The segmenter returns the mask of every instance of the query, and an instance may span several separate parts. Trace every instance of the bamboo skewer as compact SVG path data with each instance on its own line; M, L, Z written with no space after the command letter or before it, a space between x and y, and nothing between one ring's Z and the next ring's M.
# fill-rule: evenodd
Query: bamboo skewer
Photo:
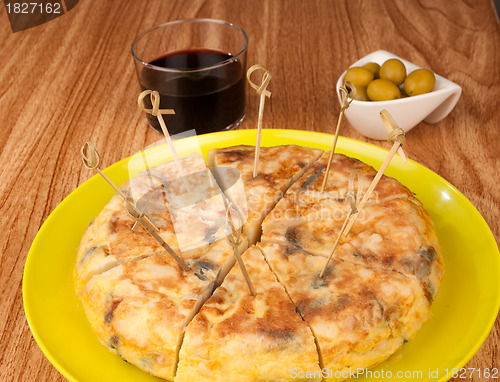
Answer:
M128 196L123 193L99 168L100 162L100 156L96 149L91 141L87 141L81 149L81 153L82 159L84 164L88 169L97 171L106 182L121 196L124 201L129 201ZM143 216L154 229L155 231L159 232L158 228L147 216Z
M127 211L132 218L137 222L142 225L145 230L161 245L166 251L186 272L191 269L163 239L144 218L144 214L139 211L132 202L131 203L128 199L125 205Z
M391 115L385 109L380 112L380 114L381 118L388 133L389 134L393 134L392 132L395 130L399 129L399 128L397 124ZM407 163L407 159L402 147L405 141L405 137L403 141L403 142L399 148L397 149L397 153L398 153L403 163ZM391 141L395 135L391 135L393 136L388 136L388 140L391 144L390 140ZM404 137L404 133L403 131L403 135Z
M212 175L211 171L207 168L207 175L209 179L210 186L211 192L211 196L214 197L215 195L215 191L213 182Z
M233 213L237 216L241 223L243 223L241 220L241 215L239 211L231 201L227 207L226 214L226 222L229 226L232 232L227 236L227 240L234 250L234 254L238 262L240 269L243 274L250 292L255 298L256 292L253 285L250 277L247 270L240 253L238 247L241 242L241 233L242 227L236 229L232 221L231 217Z
M350 220L344 232L344 236L348 236L347 235L367 202L384 173L396 152L400 150L404 154L400 157L404 164L406 161L406 156L403 151L402 147L406 141L404 131L400 128L398 126L394 120L386 110L382 110L380 114L383 122L389 132L388 137L388 142L393 144L390 150L364 196L357 207L357 211Z
M324 267L321 272L319 276L321 278L323 277L326 270L342 237L344 231L353 214L357 212L357 193L354 192L354 178L357 177L358 183L357 181L358 193L361 189L363 184L362 177L362 172L359 170L355 170L350 173L348 191L346 197L346 201L349 201L350 207L348 213L340 230L336 240Z
M351 207L342 226L326 263L319 276L323 277L326 270L342 237L347 235L363 209L392 159L397 151L400 155L401 159L404 164L407 160L402 147L406 141L404 131L400 129L390 114L386 110L382 110L380 113L384 125L388 131L388 141L393 144L383 163L378 171L359 204L357 202L357 196L353 194L353 187L354 177L358 170L352 173L349 180L349 184L348 193L346 199L349 198L351 203ZM358 178L358 192L362 185L362 180Z
M262 124L264 108L265 101L265 97L270 97L272 93L265 89L269 84L271 78L271 74L264 66L256 64L249 68L247 72L247 79L251 87L255 89L260 96L259 111L257 129L257 136L255 154L254 164L253 177L257 176L258 165L259 159L261 140L261 136ZM258 69L262 69L265 71L262 80L261 85L259 86L252 82L250 78L251 74Z
M333 141L330 155L326 170L324 179L322 185L321 192L324 192L327 182L329 174L331 164L335 151L340 131L340 127L343 120L345 110L349 107L353 97L355 96L355 87L349 82L348 82L339 88L339 93L341 98L342 104L336 128L335 136ZM350 88L352 93L350 102L348 99L349 97L349 92L348 88Z
M162 246L183 269L184 271L188 271L191 269L162 238L158 233L159 229L154 224L144 213L140 211L132 201L99 169L100 161L100 157L92 142L88 141L83 146L81 150L82 159L85 166L89 169L97 171L107 182L123 199L125 203L125 208L134 221L142 225L147 232Z
M164 120L163 118L163 114L175 114L175 111L172 109L160 109L160 96L158 92L159 91L145 90L141 92L138 98L138 105L141 110L147 113L157 117L159 123L168 145L173 156L175 162L182 176L184 175L182 164L176 151ZM152 103L152 109L147 109L144 107L143 100L148 95L150 95L151 105Z
M141 156L143 160L145 167L145 168L149 175L148 178L150 182L151 189L155 188L154 187L154 185L151 174L149 170L150 167L147 161L146 155L145 155L144 151L141 150ZM136 221L133 226L131 230L135 231L139 223ZM149 193L146 194L147 199L146 202L146 206L148 205L149 205ZM155 231L159 231L157 227ZM145 210L147 210L147 209L145 206Z

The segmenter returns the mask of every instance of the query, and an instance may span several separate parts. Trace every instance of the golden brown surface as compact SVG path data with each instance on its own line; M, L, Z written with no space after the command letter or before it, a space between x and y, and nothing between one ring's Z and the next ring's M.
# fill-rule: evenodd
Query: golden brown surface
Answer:
M242 256L257 293L255 297L250 294L242 273L238 265L234 267L214 294L204 305L199 313L187 327L180 354L175 382L208 381L271 381L290 381L290 369L295 368L319 373L320 369L317 350L311 330L296 311L283 286L276 279L260 251L252 245Z
M391 270L416 277L423 283L431 302L437 293L444 271L444 263L432 223L426 212L407 199L395 199L379 205L364 207L364 217L359 217L347 236L341 239L335 253L335 257L350 262L363 265L372 268ZM325 257L329 256L346 216L344 206L344 214L336 218L312 221L297 225L277 227L270 232L264 231L261 241L292 246L310 253Z
M126 263L93 277L83 288L81 296L82 304L93 330L103 345L129 362L152 374L168 380L173 380L177 363L177 356L185 326L197 312L201 305L211 294L216 276L215 272L206 269L206 277L202 278L196 276L194 269L187 273L167 254L159 254L140 260Z
M0 206L2 229L0 233L0 295L0 380L5 381L61 381L65 380L41 353L30 332L23 312L21 285L24 263L30 246L40 226L57 204L92 174L83 168L77 154L83 142L91 138L102 153L105 167L158 140L159 136L149 127L135 104L139 88L129 50L132 39L141 31L169 20L198 17L210 17L228 20L243 27L250 37L248 64L263 63L274 73L269 88L273 96L265 103L264 128L293 128L333 133L339 109L333 85L344 69L361 57L377 49L385 49L419 65L428 67L462 86L463 93L456 107L446 119L434 125L422 124L407 134L408 143L404 148L409 157L432 169L456 186L478 208L499 242L500 236L500 197L498 193L499 143L500 139L498 99L500 95L500 29L491 0L468 1L426 0L410 2L404 0L364 1L239 0L147 1L82 0L73 10L54 21L26 31L12 34L4 7L0 5L0 130ZM483 347L465 367L486 368L499 367L500 324L498 320ZM241 128L256 128L258 97L249 92L247 115ZM367 141L346 122L341 135ZM484 382L475 373L468 381ZM371 141L386 147L387 143Z
M316 339L323 367L338 372L372 367L388 357L414 336L421 325L430 315L430 304L418 281L395 272L378 269L371 269L334 258L330 263L322 279L319 274L325 263L324 258L307 254L294 248L273 244L259 243L259 247L279 281L284 285L289 295L303 318L309 325ZM324 381L339 381L347 379L337 376Z

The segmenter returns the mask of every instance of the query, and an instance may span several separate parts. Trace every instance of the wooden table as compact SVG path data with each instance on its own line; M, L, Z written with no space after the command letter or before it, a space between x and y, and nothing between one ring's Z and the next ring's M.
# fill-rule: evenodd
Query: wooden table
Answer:
M482 0L451 3L445 0L397 1L276 0L142 1L81 0L68 14L46 24L15 34L11 32L4 6L0 11L0 175L0 241L1 245L0 264L0 381L60 381L65 380L41 353L31 334L24 315L21 286L24 263L31 244L42 223L61 201L92 174L82 167L78 152L83 142L91 138L103 154L106 167L160 138L148 125L135 104L139 88L130 52L131 41L140 31L170 20L189 18L216 18L230 21L244 28L250 37L248 62L264 64L273 70L272 97L265 110L265 128L291 128L333 133L339 110L335 92L336 80L343 70L359 58L377 49L385 49L448 78L462 86L463 94L456 107L446 119L434 125L421 124L407 134L409 156L441 175L462 191L484 216L498 242L500 238L500 197L498 191L500 156L499 100L500 96L500 29L492 1ZM500 323L498 319L489 337L466 367L485 368L500 367ZM256 127L258 100L252 93L248 98L247 116L241 128ZM346 123L342 135L388 147L387 143L367 140ZM469 381L482 381L476 376Z

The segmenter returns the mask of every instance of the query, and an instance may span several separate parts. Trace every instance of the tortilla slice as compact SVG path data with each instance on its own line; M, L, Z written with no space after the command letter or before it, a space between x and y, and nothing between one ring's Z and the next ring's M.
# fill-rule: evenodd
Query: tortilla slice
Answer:
M203 306L192 322L188 325L180 353L176 382L207 381L235 382L266 381L286 381L297 380L293 376L293 370L308 370L316 376L309 381L321 381L321 375L317 351L312 334L308 326L300 317L281 284L277 281L261 253L256 247L252 247L243 254L243 258L257 292L255 298L250 294L239 266L234 267L214 294Z
M370 368L385 360L402 346L405 342L413 337L422 324L430 315L430 304L417 281L395 272L369 268L337 259L333 259L323 279L318 276L324 265L324 258L306 254L298 249L274 244L258 244L274 273L285 288L300 313L315 335L323 367L328 369L327 381L341 381L347 379L351 370Z
M198 278L193 272L185 273L179 265L165 255L155 255L147 258L122 264L94 277L82 288L82 302L93 331L104 345L130 363L156 376L172 381L175 374L178 353L182 339L184 329L198 311L202 304L210 295L214 287L216 275L209 271L205 275L205 279Z

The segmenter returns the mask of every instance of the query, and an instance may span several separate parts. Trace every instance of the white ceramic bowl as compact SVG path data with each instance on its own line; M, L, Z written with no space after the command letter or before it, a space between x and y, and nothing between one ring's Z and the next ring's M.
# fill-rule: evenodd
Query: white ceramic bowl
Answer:
M422 121L432 124L441 120L449 114L457 102L461 94L461 87L455 83L443 77L436 74L436 83L433 91L425 94L395 100L374 102L353 100L349 108L345 111L345 115L351 124L358 132L371 139L383 140L387 139L387 132L378 113L385 108L393 117L401 129L407 132ZM408 74L415 70L421 68L385 50L378 50L360 59L351 66L361 66L369 62L375 62L381 65L388 59L397 58L403 62ZM338 80L336 87L340 103L339 87L344 83L345 70Z

